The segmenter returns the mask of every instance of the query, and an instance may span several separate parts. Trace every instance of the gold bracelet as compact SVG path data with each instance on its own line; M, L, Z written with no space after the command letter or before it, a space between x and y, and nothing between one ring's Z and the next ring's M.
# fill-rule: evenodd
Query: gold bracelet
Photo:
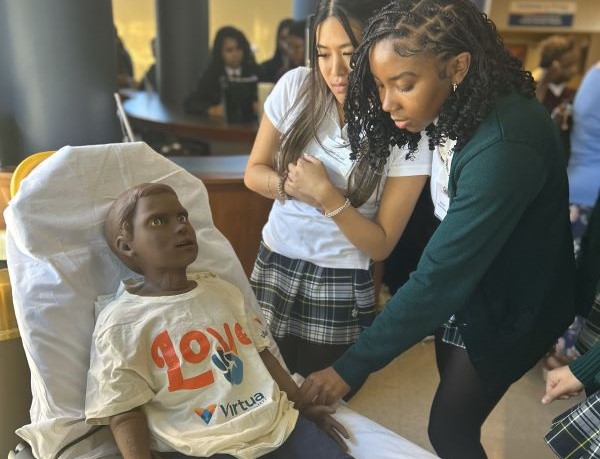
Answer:
M350 206L350 199L346 198L344 203L339 207L332 211L324 213L324 217L330 218L334 217L338 215Z

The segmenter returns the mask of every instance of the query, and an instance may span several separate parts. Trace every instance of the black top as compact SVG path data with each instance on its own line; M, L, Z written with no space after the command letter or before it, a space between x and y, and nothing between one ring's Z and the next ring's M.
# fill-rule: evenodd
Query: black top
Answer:
M207 109L212 106L221 104L223 101L221 82L221 78L227 78L225 68L209 65L198 81L196 90L187 97L184 102L184 108L186 112L194 114L205 114ZM243 64L242 67L241 77L256 77L259 81L262 74L258 65L254 63L250 64Z

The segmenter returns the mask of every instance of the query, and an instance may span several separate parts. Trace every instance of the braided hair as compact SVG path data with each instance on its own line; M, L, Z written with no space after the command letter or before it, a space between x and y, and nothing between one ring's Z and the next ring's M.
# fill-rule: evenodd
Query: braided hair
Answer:
M471 62L468 74L455 91L448 96L441 108L437 122L426 127L430 150L447 139L456 140L455 151L459 151L470 139L482 121L491 111L497 97L513 90L527 97L535 97L535 84L530 72L522 70L520 61L508 52L497 32L495 25L468 0L396 0L373 16L365 28L363 41L354 54L351 63L353 69L350 75L345 107L349 137L354 159L365 157L375 176L381 173L389 155L389 145L408 146L409 158L416 150L421 134L397 128L389 114L383 111L377 88L369 66L369 52L377 43L387 39L394 39L394 51L401 56L428 55L437 59L442 63L462 52L470 52Z

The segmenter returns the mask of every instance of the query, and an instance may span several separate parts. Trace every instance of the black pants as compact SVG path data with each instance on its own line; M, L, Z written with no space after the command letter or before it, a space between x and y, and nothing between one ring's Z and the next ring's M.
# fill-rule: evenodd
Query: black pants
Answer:
M314 423L300 416L294 429L285 442L279 447L273 451L261 457L264 459L354 459L349 454L342 451L338 444L323 431L317 427ZM193 459L192 457L179 453L159 453L163 459ZM213 459L234 459L234 456L223 454L216 454L210 457Z
M514 381L497 381L486 383L481 380L471 362L466 350L443 342L441 338L443 329L436 331L435 347L436 351L436 360L440 377L440 381L431 408L428 432L431 443L440 459L486 459L487 456L480 442L481 427L492 410Z

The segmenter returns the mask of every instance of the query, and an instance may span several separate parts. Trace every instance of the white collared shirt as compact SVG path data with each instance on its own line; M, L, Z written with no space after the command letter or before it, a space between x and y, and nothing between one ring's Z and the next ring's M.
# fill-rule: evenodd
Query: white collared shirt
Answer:
M235 68L225 66L225 71L228 78L238 78L242 76L242 71L241 67Z
M443 220L447 212L449 204L448 184L454 149L457 141L451 140L447 140L444 145L436 146L433 154L432 167L430 186L432 201L434 205L434 214L438 219Z

